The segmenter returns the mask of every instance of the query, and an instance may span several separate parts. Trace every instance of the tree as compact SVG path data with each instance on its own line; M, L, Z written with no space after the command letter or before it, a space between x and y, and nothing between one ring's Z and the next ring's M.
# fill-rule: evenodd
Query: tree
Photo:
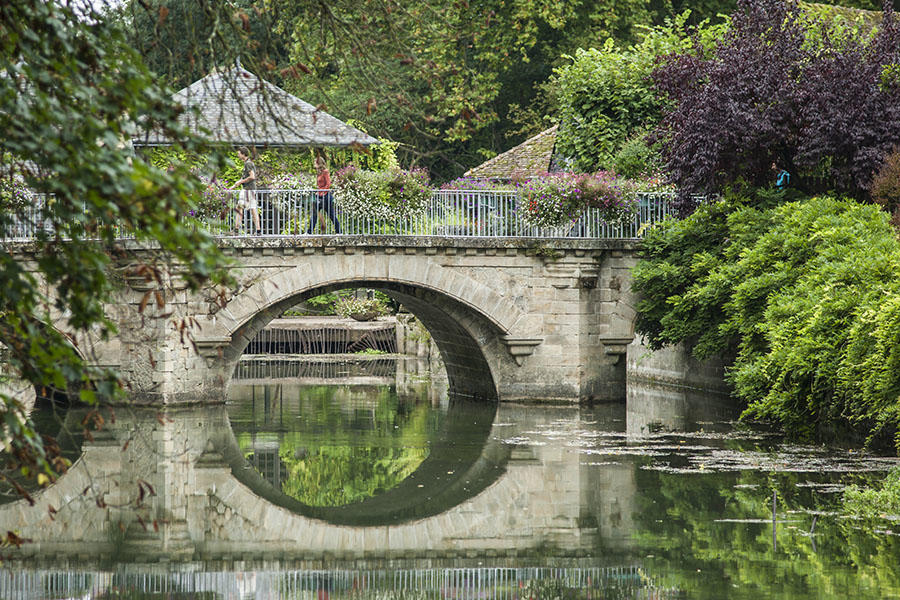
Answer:
M656 65L657 56L674 53L688 53L694 51L693 40L702 50L712 45L723 30L723 25L712 26L704 22L691 32L686 26L691 13L686 11L663 27L643 29L638 43L623 49L610 38L599 48L579 49L573 57L565 56L570 62L555 69L552 84L556 113L561 123L557 144L558 152L572 161L574 169L589 172L612 166L614 156L628 139L657 123L664 104L653 88L649 77Z
M52 311L65 316L68 331L107 337L115 333L115 325L103 308L122 273L115 270L120 251L116 239L123 235L156 242L160 251L145 264L132 265L130 274L154 280L160 271L157 261L175 261L185 266L185 284L194 289L212 277L220 281L222 258L213 240L184 219L200 195L199 183L182 167L166 173L129 152L130 141L139 126L156 128L172 139L185 140L178 148L188 152L210 150L176 123L181 109L171 102L168 89L144 66L120 22L107 17L96 8L97 2L46 2L42 0L11 0L0 5L0 126L5 134L0 141L0 172L7 183L27 186L26 202L14 203L0 194L0 236L5 236L14 224L28 223L38 229L37 240L29 247L35 272L16 258L9 243L0 244L0 340L6 348L6 368L47 394L56 389L89 404L123 392L116 374L89 366L90 348L73 346L74 341L49 326ZM56 460L15 397L0 391L4 430L14 457L32 473L40 472L44 482L66 465Z
M900 135L900 81L895 64L900 63L900 30L888 4L878 33L870 39L844 35L844 30L813 19L812 24L796 2L740 0L731 25L707 59L693 53L680 53L670 56L652 75L657 88L670 102L654 135L661 143L667 172L683 193L712 193L741 178L760 186L773 180L773 163L793 173L793 183L810 192L829 187L857 197L864 197L872 176Z
M164 78L165 83L178 90L207 75L216 68L233 64L238 60L246 67L278 85L282 84L282 75L277 67L286 64L289 41L276 33L268 12L261 10L255 0L234 0L227 2L204 0L130 0L112 10L111 16L120 20L126 26L131 43L138 51L149 69Z
M150 67L177 88L207 74L211 69L233 63L239 55L243 66L343 119L364 122L369 133L399 142L402 162L429 167L439 179L447 179L547 127L552 108L547 80L566 55L612 38L625 45L638 39L643 24L662 21L685 8L695 8L691 18L698 19L729 11L734 0L616 0L612 2L586 0L575 3L484 0L475 1L337 0L326 2L286 2L282 0L235 0L228 2L173 0L129 0L118 13L131 30L130 36Z
M645 0L562 2L427 0L421 3L396 0L337 1L326 3L287 3L270 0L265 4L279 27L280 34L295 40L289 52L296 77L285 82L287 88L310 101L321 103L340 116L366 121L372 133L401 142L401 158L431 168L439 180L448 178L548 126L545 111L552 108L544 92L553 69L563 61L562 56L613 38L629 44L639 36L639 26L668 14L668 9Z

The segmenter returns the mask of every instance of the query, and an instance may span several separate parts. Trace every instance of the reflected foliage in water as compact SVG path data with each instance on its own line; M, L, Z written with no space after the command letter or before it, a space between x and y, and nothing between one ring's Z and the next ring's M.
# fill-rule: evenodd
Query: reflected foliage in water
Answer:
M723 589L731 588L729 598L877 598L900 593L898 565L900 538L861 528L859 521L843 518L837 511L841 506L839 489L843 482L878 479L879 475L869 473L861 475L746 471L737 473L677 474L642 469L638 472L638 489L659 492L639 495L636 541L652 558L647 565L651 570L664 569L675 587L691 591L691 598L721 598ZM773 498L775 517L773 526Z
M229 406L229 414L243 455L275 488L306 505L318 507L343 506L374 497L396 487L418 468L430 454L430 437L440 426L444 411L433 407L425 393L405 394L402 398L392 386L295 386L280 384L251 387L249 396L234 393Z
M897 460L822 448L787 446L773 436L744 431L722 435L702 431L606 439L596 446L598 467L604 455L632 463L635 470L633 552L642 557L646 570L663 578L667 585L689 592L689 597L706 599L731 598L879 598L900 596L900 540L887 520L875 527L842 513L842 490L849 485L873 486Z

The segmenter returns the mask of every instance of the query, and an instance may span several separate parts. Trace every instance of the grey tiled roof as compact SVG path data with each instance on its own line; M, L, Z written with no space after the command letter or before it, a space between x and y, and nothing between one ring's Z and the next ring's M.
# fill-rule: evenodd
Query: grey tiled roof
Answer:
M465 173L466 177L490 179L508 179L514 176L527 177L535 176L549 171L554 150L558 125L554 126L538 134L509 150L471 169Z
M200 134L206 133L212 140L236 145L259 146L327 146L370 145L378 142L374 138L245 70L237 66L220 72L214 72L176 93L172 99L188 108L196 106L199 110L196 116L188 109L181 118L181 124ZM135 145L165 145L173 141L155 132L149 132L133 139Z

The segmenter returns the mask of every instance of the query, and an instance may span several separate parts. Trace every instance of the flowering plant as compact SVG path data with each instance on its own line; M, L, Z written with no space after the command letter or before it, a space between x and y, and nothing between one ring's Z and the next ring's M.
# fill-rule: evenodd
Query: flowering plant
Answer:
M584 204L574 178L571 174L543 175L520 183L519 211L526 225L536 227L551 227L558 226L575 221L584 209Z
M479 191L483 190L490 191L503 191L516 189L516 183L503 182L495 180L483 179L468 177L460 177L442 185L440 190L470 190Z
M586 208L601 209L601 218L608 223L618 223L636 213L638 185L632 181L616 177L614 173L601 171L594 174L576 174L567 172L542 175L519 184L520 196L519 210L526 225L537 227L555 227L574 222Z
M224 218L228 210L229 199L233 193L227 190L217 181L205 175L199 174L197 176L201 183L202 187L202 192L196 203L196 207L190 211L189 215L201 219L209 219Z
M580 190L581 198L587 208L601 209L603 220L609 223L620 222L634 214L637 206L637 196L638 186L634 181L616 177L614 173L602 171L591 175L586 174L576 176L577 186Z
M346 214L361 217L371 217L385 221L419 215L424 213L431 195L428 173L423 169L404 170L394 169L383 171L366 171L352 165L338 171L334 178L334 189L336 193L336 200Z
M655 173L633 181L636 187L636 193L665 194L672 194L676 191L676 187L672 184L668 183L664 175L659 173Z
M350 296L340 296L334 303L335 312L342 317L347 317L362 321L367 321L383 315L387 314L387 308L383 302L376 298L358 298Z
M316 176L312 174L303 172L295 174L288 174L286 173L263 179L263 185L272 190L312 190L317 188Z
M18 174L0 176L0 207L11 210L17 210L33 204L33 194L26 184L23 178Z

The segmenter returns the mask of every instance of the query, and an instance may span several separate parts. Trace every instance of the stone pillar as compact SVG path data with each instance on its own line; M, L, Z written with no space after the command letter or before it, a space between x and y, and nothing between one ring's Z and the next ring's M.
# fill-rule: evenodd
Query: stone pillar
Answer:
M534 349L534 355L525 359L534 366L526 377L538 379L533 384L517 383L524 393L539 397L575 400L625 400L625 349L633 335L633 301L630 295L630 268L633 263L623 251L597 251L573 250L560 257L544 257L542 269L536 269L531 288L530 306L532 314L542 317L541 342Z
M140 277L126 277L126 286L120 290L109 310L118 327L117 341L119 348L117 369L129 387L128 401L139 404L164 404L223 402L226 379L224 375L225 363L220 357L218 347L195 346L192 342L199 303L193 302L176 272L166 273L163 284Z
M598 259L596 271L580 279L583 301L586 311L583 327L583 344L582 349L585 374L581 391L583 397L604 401L625 399L626 385L626 350L634 335L634 323L636 299L631 292L631 270L637 262L634 253L617 250L610 250L603 253Z

